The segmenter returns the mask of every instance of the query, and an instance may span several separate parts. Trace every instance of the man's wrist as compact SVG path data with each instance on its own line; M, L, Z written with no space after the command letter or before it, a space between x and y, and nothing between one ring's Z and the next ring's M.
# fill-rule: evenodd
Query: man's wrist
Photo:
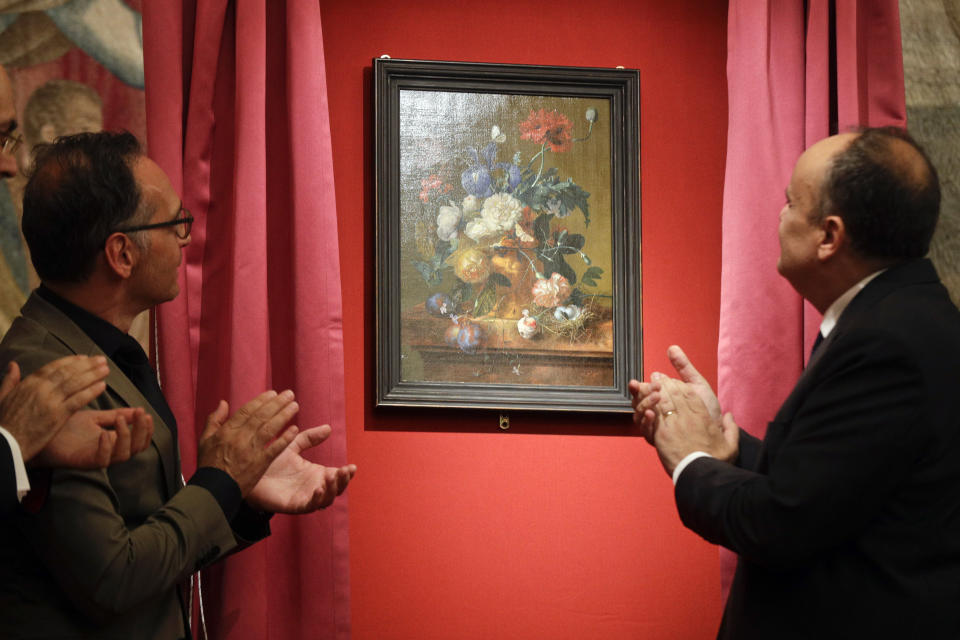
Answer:
M676 485L681 474L686 467L693 461L702 457L714 457L710 454L703 451L694 451L683 458L674 469L672 476L674 487Z

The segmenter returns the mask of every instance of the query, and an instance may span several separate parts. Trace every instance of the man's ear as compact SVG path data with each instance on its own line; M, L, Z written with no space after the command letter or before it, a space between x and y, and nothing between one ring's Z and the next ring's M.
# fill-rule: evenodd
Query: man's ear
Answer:
M106 262L112 271L124 279L129 278L141 255L141 249L127 234L120 232L115 232L108 237L105 244L104 253Z
M822 230L824 234L823 238L818 248L818 258L823 261L830 259L847 244L846 228L843 219L837 215L829 215L824 217L820 224Z

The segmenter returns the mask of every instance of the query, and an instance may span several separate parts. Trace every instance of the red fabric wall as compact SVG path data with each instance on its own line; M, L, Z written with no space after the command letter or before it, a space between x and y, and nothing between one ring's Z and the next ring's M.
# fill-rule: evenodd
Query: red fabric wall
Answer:
M641 69L641 130L644 370L666 369L665 347L678 342L714 382L719 304L720 220L726 136L726 0L638 0L630 3L604 0L425 2L386 0L321 0L339 225L346 361L348 459L360 468L350 488L351 587L353 636L356 640L400 638L608 638L681 639L714 637L721 611L717 549L683 528L674 509L671 484L650 447L636 434L629 417L512 413L510 431L500 432L496 413L472 411L378 411L374 409L374 244L372 58L384 54L401 58L633 68Z

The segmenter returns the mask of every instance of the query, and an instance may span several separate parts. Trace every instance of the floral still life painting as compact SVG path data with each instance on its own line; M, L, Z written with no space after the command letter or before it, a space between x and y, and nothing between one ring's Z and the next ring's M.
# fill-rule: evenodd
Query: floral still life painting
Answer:
M519 387L590 387L607 390L616 386L615 346L618 333L614 310L618 300L614 265L617 249L614 208L614 161L611 119L614 109L609 95L590 96L414 89L396 91L397 129L397 207L398 309L399 383L456 383Z

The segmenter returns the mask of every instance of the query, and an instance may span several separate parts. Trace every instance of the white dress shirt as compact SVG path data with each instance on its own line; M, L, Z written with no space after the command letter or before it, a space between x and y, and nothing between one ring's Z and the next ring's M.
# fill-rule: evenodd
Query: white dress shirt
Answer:
M18 499L22 499L30 490L30 486L21 451L18 443L11 433L0 425L0 433L8 442L13 460L17 485Z

